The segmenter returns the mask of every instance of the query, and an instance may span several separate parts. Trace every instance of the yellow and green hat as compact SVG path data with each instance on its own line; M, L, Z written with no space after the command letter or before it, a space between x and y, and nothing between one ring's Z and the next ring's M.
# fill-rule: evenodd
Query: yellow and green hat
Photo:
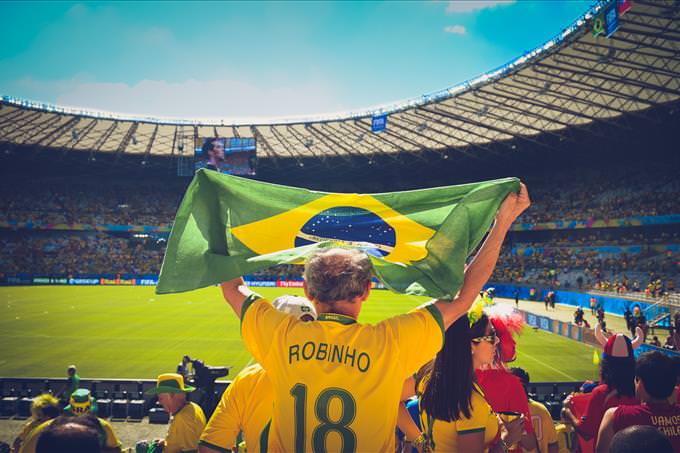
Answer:
M69 399L69 404L63 409L67 413L71 413L77 415L82 415L87 413L91 411L92 405L92 400L90 392L88 389L76 389L71 395Z
M180 374L174 373L166 373L158 376L157 380L156 387L150 389L145 392L148 395L153 395L163 393L186 393L194 391L194 387L184 385L184 379Z

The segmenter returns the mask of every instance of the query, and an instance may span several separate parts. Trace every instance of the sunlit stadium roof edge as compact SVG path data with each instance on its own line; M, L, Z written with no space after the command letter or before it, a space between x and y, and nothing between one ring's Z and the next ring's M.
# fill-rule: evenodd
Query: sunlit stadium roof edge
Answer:
M515 71L541 57L555 47L564 44L574 37L574 33L584 30L586 24L611 1L598 1L573 23L548 41L505 64L475 77L452 86L413 98L389 103L356 111L351 111L295 117L267 118L256 118L252 121L209 118L186 119L170 117L160 117L121 113L52 104L8 95L2 95L2 101L16 106L58 113L63 113L96 118L167 124L200 125L253 125L286 124L333 121L348 119L363 118L392 113L449 98L462 92L491 82L511 72Z
M630 10L620 17L618 29L609 36L593 34L593 23L617 1L598 3L573 24L547 43L505 65L456 86L400 103L355 113L264 123L260 122L231 124L223 120L176 120L121 116L104 112L86 112L5 96L0 103L0 143L144 155L180 155L191 149L193 137L253 137L257 139L259 157L311 157L386 154L480 147L493 143L511 142L517 139L535 142L540 135L556 136L568 127L615 119L625 113L642 116L652 107L668 104L680 98L680 60L677 49L680 42L680 7L677 1L660 2L634 1ZM386 130L377 134L371 131L371 116L388 113Z

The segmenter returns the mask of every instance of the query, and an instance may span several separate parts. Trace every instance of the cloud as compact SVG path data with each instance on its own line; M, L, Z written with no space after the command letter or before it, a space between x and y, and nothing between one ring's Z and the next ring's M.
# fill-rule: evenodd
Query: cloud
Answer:
M294 82L262 87L247 81L222 79L212 80L191 79L176 83L162 80L142 80L134 84L98 82L81 78L48 81L25 78L16 80L9 84L24 98L49 102L64 106L139 116L149 116L165 118L200 119L222 119L230 121L283 117L288 118L325 112L342 110L346 107L338 103L340 96L329 79L318 75Z
M453 34L464 35L468 32L467 31L465 27L461 25L455 25L451 26L448 26L444 28L444 32Z
M480 10L495 8L499 6L507 6L515 3L515 0L453 0L448 2L446 9L446 14L454 14L467 13Z

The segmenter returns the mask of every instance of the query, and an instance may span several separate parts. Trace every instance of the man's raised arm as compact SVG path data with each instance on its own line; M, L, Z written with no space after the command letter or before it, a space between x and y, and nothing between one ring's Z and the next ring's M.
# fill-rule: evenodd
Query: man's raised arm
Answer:
M223 283L221 285L222 292L225 299L234 311L239 319L241 318L243 304L248 297L254 293L246 285L242 277L239 277Z
M528 191L525 185L521 184L519 193L510 193L500 206L494 224L476 255L465 271L463 285L458 295L451 301L436 301L435 305L442 314L445 330L461 316L468 311L485 284L491 276L496 265L503 242L514 220L526 209L530 206L530 201Z

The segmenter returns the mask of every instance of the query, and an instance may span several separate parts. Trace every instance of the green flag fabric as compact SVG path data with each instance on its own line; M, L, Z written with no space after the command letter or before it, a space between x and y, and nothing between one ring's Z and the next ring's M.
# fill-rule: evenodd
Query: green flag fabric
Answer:
M200 169L190 184L178 210L168 243L156 291L160 294L183 292L208 286L284 263L302 263L307 256L319 249L336 246L361 248L369 254L377 277L391 290L402 293L442 298L453 297L462 285L465 260L475 249L490 227L500 204L508 193L519 190L519 179L511 178L453 186L378 194L357 194L327 193L260 182Z

